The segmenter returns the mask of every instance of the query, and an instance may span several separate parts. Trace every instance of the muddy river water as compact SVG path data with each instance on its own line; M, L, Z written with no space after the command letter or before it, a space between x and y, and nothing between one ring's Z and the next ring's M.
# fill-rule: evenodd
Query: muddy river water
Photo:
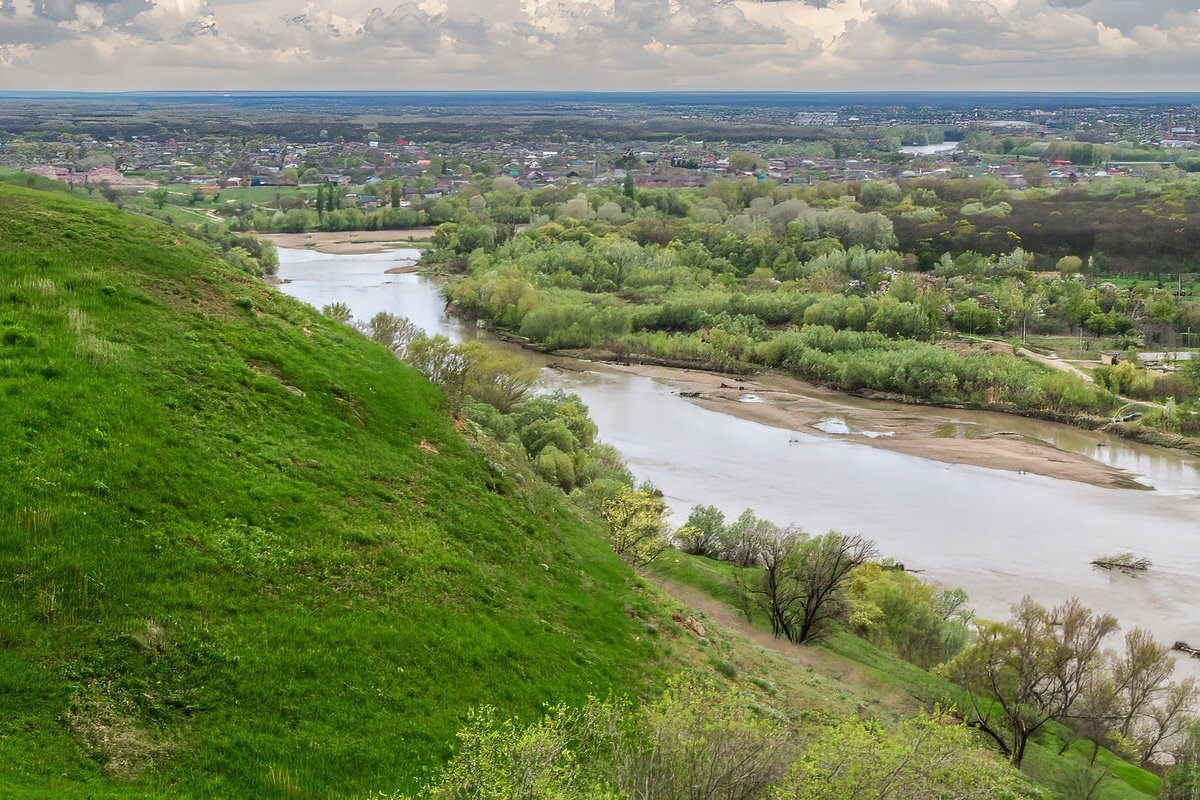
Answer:
M906 406L839 396L815 431L798 433L706 409L680 396L671 381L574 361L568 369L543 368L543 385L578 393L589 408L603 440L620 450L638 480L650 480L664 492L679 524L694 504L713 504L733 516L749 506L760 516L815 532L838 529L874 538L881 550L936 583L963 587L980 613L1000 619L1024 593L1047 605L1078 595L1088 606L1115 614L1126 628L1141 624L1169 643L1181 639L1200 645L1200 466L1194 457L1056 424L997 414ZM447 317L435 284L420 274L388 274L386 270L413 263L417 251L401 250L365 255L328 255L302 250L280 250L282 291L315 306L344 301L359 320L381 311L407 316L424 328L460 340L478 335L474 327ZM1107 488L1031 474L941 462L872 446L857 419L866 412L888 414L893 423L936 420L936 436L967 438L1006 430L1125 469L1153 491ZM1140 576L1110 574L1090 566L1091 559L1126 551L1152 559L1153 569ZM521 350L537 366L563 361ZM1181 662L1184 672L1200 673L1200 661Z

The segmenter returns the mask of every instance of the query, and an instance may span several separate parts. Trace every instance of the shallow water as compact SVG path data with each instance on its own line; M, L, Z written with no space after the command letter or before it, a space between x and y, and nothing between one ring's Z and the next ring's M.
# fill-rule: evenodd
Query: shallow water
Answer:
M665 492L679 524L694 504L713 504L733 516L748 507L780 524L796 524L810 531L841 530L873 537L883 551L937 583L964 587L981 613L999 618L1025 593L1048 605L1075 595L1094 608L1115 614L1125 627L1149 627L1161 640L1200 642L1200 475L1195 458L1061 425L1007 415L906 406L849 398L828 419L853 434L856 408L890 408L894 419L941 420L943 435L968 438L990 432L1008 431L1049 442L1128 470L1156 491L1110 489L1038 476L935 461L876 448L848 436L821 436L780 429L702 408L678 396L666 382L584 363L579 371L543 369L543 384L579 393L598 425L601 439L620 450L638 480L650 480ZM282 290L317 307L337 301L348 303L355 317L364 320L382 309L409 317L425 328L460 340L477 335L475 328L447 318L436 285L422 275L385 275L386 268L412 262L416 250L339 257L294 250L281 251ZM1126 551L1152 559L1152 571L1136 578L1091 568L1091 559ZM1200 674L1200 662L1180 659L1183 671ZM545 367L546 357L520 350L536 365Z

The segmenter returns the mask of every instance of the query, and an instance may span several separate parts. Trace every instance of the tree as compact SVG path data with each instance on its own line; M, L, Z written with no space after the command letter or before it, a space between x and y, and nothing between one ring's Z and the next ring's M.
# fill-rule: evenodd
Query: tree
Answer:
M978 621L976 641L940 670L967 690L967 722L992 738L1016 768L1021 766L1029 738L1049 721L1068 717L1090 684L1101 661L1101 647L1105 639L1118 628L1112 615L1096 615L1074 599L1049 610L1026 597L1013 608L1013 618L1007 622Z
M756 517L751 509L746 509L734 522L726 526L722 532L720 540L720 558L734 563L742 567L749 567L757 565L759 560L759 548L762 542L770 536L779 532L778 527L768 521Z
M871 562L855 569L847 590L851 610L850 624L861 635L883 646L890 647L901 657L924 668L930 668L956 655L965 645L969 637L968 623L973 615L967 606L967 595L960 589L937 590L902 570Z
M1027 185L1033 188L1040 188L1045 185L1049 174L1045 166L1039 162L1035 162L1028 165L1024 168L1022 173Z
M790 577L796 584L796 606L791 641L802 644L821 639L826 632L828 623L839 616L844 608L844 589L853 570L876 555L875 545L872 541L858 535L847 535L831 531L822 536L806 539L800 543L793 558L793 565Z
M348 305L342 302L335 302L335 303L324 305L321 310L322 314L339 323L348 324L352 318L352 312Z
M693 508L685 524L675 534L675 545L685 553L715 558L719 555L722 536L725 530L725 518L723 512L713 506L699 505Z
M729 155L728 160L730 169L738 172L752 172L759 166L760 160L756 154L745 151L735 151Z
M390 199L392 208L400 208L402 197L401 187L398 181L394 181L391 186L391 195Z
M526 364L525 360L515 353L490 349L477 341L466 345L482 351L480 357L474 360L467 372L464 387L465 394L477 400L488 403L503 413L508 414L516 404L521 401L540 376L538 371Z
M1058 261L1056 267L1064 279L1070 279L1083 270L1083 262L1080 257L1071 255L1061 257Z
M490 707L471 714L459 737L457 752L420 796L436 800L565 800L569 798L651 798L689 800L756 800L773 796L766 793L783 777L797 750L794 736L785 725L761 713L749 699L736 690L695 681L675 681L658 700L638 706L622 700L589 700L582 709L552 708L537 722L526 727L513 720L501 721Z
M1168 773L1161 796L1162 800L1198 800L1200 796L1200 723L1193 722L1188 728L1181 742L1175 749L1175 767Z
M745 612L749 616L755 608L766 613L770 619L775 636L800 644L817 641L826 633L829 622L844 615L846 585L853 570L875 555L874 544L865 538L832 532L814 538L794 528L781 529L759 520L755 525L747 526L742 538L753 539L754 562L761 568L751 575L741 575L737 578Z
M163 208L169 199L170 192L165 188L160 187L149 192L147 196L154 204L159 209Z
M761 570L740 587L744 599L766 613L771 622L773 634L777 638L786 637L793 641L793 626L800 587L794 579L796 553L805 537L803 533L791 528L782 531L777 528L769 532L764 531L756 547ZM751 610L747 607L747 617Z
M609 527L609 543L615 553L630 564L636 566L645 566L652 562L668 545L666 526L664 520L666 505L661 493L648 484L637 487L623 486L614 496L602 502L600 514Z
M316 198L316 209L318 213L318 218L319 222L323 222L325 210L325 184L318 184Z
M388 348L403 360L409 343L418 336L423 335L423 331L414 323L410 319L385 312L377 312L366 325L365 331L372 339Z
M635 195L635 185L633 177L631 173L627 172L623 181L623 192L626 197L633 198Z

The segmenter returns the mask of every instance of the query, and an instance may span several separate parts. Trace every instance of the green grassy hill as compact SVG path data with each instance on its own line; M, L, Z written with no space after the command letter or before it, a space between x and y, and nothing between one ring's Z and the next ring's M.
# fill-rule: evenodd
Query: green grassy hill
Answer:
M437 391L381 348L231 268L203 247L161 225L75 198L0 185L0 696L0 795L7 797L344 797L409 788L449 752L468 707L485 702L530 718L548 703L645 687L662 659L637 616L653 602L597 534L552 491L522 481L493 464L457 433Z

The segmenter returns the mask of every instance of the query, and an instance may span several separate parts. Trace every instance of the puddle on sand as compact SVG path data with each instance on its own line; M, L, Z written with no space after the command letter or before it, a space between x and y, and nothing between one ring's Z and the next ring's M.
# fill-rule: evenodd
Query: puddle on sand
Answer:
M933 433L933 437L937 438L956 439L977 439L985 436L986 432L981 425L970 423L953 422L938 427Z
M754 394L745 394L738 397L738 402L747 403L765 403L765 400L759 396Z
M871 438L893 436L894 432L873 431L862 428L850 418L842 417L831 417L815 424L814 427L828 434L835 435L859 435Z

